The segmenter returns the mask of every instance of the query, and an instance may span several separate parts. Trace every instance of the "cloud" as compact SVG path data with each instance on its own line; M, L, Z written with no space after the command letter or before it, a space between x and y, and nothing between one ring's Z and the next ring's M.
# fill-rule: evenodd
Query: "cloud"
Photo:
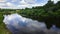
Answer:
M19 9L25 8L28 7L28 8L31 8L34 3L34 1L30 0L28 1L26 0L26 1L25 0L22 0L18 2L18 5L15 4L13 2L16 2L17 0L13 0L12 3L11 2L6 2L6 3L4 3L5 5L2 6L7 6L6 8L12 8L13 9L14 8L14 9L17 9L18 8ZM29 3L31 1L32 4L29 4ZM5 8L5 7L4 7Z
M59 1L60 1L60 0L50 0L53 1L55 2L53 3L57 3Z
M6 2L6 0L0 0L0 2Z
M0 8L4 8L13 9L25 9L26 7L30 8L38 6L42 6L46 4L48 0L47 1L43 0L0 0ZM60 0L50 0L53 1L55 2L53 3L57 3L59 1L60 1Z
M26 0L24 1L31 4L36 3L37 0Z
M5 4L10 7L14 7L16 6L12 3L8 2Z
M23 7L23 9L27 7L29 8L37 6L43 6L47 1L44 3L40 3L42 1L37 0L3 0L5 2L3 2L0 0L0 5L1 9L2 7L5 8L17 9L22 9ZM40 2L38 3L37 4L38 1ZM3 3L1 4L1 2Z
M16 2L18 0L13 0L10 2Z
M27 5L29 3L27 3L23 0L19 2L21 5Z
M0 7L1 6L7 5L4 3L0 3Z
M11 15L4 15L4 20L3 21L5 23L5 25L10 27L7 27L11 32L17 31L15 29L17 29L18 34L19 33L18 31L27 32L28 33L28 32L32 32L32 31L34 32L39 30L45 30L46 29L46 26L44 22L38 22L38 21L23 17L22 16L16 13L16 14L11 14ZM13 27L15 27L14 29ZM14 26L12 27L12 26ZM11 29L12 28L12 29ZM23 30L22 30L23 29Z

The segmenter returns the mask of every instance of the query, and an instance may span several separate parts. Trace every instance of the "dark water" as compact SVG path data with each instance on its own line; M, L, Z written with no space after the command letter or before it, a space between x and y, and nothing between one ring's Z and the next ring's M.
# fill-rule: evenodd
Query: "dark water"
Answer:
M21 15L17 14L13 14L9 15L4 15L4 20L3 21L6 25L7 28L14 34L60 34L60 29L58 28L54 25L48 30L46 27L45 23L43 22L38 22L37 20L33 20L28 18L22 17Z

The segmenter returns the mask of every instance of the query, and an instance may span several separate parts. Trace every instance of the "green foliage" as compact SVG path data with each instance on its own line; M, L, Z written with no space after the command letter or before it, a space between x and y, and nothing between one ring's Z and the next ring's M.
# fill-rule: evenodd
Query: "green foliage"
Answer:
M0 12L0 34L10 34L12 33L8 30L3 22L3 14L5 13Z
M23 9L0 9L0 34L5 34L2 32L6 32L6 33L7 34L8 31L9 32L6 28L3 22L3 15L5 15L6 13L6 15L14 13L17 13L25 17L35 19L33 20L44 21L47 25L48 27L52 25L50 24L55 24L60 27L59 23L60 25L60 0L59 2L55 4L51 1L48 1L48 3L46 5L42 6L35 7ZM2 29L2 30L1 31L1 29Z

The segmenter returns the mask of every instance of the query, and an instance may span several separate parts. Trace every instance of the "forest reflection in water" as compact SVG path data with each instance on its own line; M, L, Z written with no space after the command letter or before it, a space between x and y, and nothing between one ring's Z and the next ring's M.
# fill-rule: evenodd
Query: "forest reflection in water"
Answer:
M52 27L48 30L46 27L45 23L43 22L38 22L37 20L33 20L28 18L23 17L20 15L16 13L17 14L5 15L4 16L4 20L3 21L8 29L14 34L60 34L60 29L55 26L56 25L52 25Z

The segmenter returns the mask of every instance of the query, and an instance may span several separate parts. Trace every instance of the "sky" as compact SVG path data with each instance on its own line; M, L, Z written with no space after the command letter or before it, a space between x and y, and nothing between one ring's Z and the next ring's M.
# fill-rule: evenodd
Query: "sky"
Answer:
M0 0L0 8L4 8L15 9L23 9L27 7L28 8L36 7L37 6L41 6L45 5L48 1L49 0ZM58 3L56 2L60 0L58 0L51 0L55 2L53 3Z

